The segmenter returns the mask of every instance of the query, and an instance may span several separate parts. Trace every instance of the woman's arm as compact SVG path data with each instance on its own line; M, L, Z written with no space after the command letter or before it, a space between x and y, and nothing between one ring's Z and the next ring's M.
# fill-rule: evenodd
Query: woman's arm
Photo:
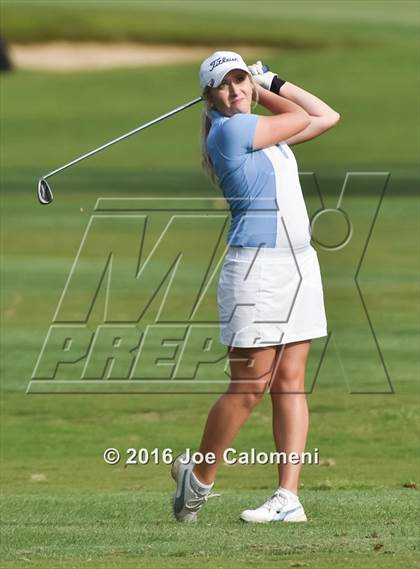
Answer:
M255 150L268 147L296 136L305 131L310 123L310 118L307 112L299 105L265 89L258 85L258 103L273 113L271 116L259 116L254 137L253 148Z
M299 133L288 138L285 142L290 145L301 143L314 138L336 125L340 119L340 115L320 99L301 88L291 83L287 82L280 88L279 96L295 103L304 109L308 113L310 120L309 125Z

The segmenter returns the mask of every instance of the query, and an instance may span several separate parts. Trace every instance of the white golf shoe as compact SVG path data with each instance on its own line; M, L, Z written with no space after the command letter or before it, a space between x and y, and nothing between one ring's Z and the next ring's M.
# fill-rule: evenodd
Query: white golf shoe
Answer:
M173 512L176 519L181 522L195 522L197 519L197 514L209 497L211 489L213 485L206 486L198 483L196 478L192 474L194 463L183 464L181 461L186 455L182 454L175 458L171 470L171 474L177 485L176 491L173 497Z
M258 523L281 522L305 522L307 519L303 508L299 501L298 497L293 494L289 491L279 488L267 501L255 510L245 510L240 514L240 518L244 521Z

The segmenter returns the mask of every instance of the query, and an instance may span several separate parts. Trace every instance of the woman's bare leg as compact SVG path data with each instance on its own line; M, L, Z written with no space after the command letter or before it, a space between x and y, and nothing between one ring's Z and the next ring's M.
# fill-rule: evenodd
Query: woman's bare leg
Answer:
M267 347L265 348L234 348L230 350L229 355L231 374L231 381L228 389L215 403L209 412L199 451L203 454L210 452L214 453L216 458L215 464L200 463L194 466L193 471L199 480L205 484L213 483L217 469L223 457L223 452L228 448L254 408L263 396L272 376L273 364L276 353L276 347Z
M277 451L287 453L295 452L300 453L305 450L309 421L308 410L304 386L306 364L310 348L310 340L292 343L278 347L279 356L270 390L273 413L273 434ZM279 485L297 494L301 464L279 464Z

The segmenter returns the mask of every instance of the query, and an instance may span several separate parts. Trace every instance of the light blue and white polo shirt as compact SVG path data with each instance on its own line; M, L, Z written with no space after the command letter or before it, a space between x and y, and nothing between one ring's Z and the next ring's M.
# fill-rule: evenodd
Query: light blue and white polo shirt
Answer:
M295 157L287 144L282 143L253 152L253 143L258 115L249 113L238 113L229 118L214 110L211 110L212 125L207 140L208 152L218 178L221 189L230 207L232 219L228 234L228 245L240 247L261 247L285 249L301 249L310 245L310 224L300 184Z

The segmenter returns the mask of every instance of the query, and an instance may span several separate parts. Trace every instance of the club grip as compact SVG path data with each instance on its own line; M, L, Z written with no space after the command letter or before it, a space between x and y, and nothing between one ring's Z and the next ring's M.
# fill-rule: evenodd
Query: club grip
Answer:
M263 65L262 68L264 73L268 71L269 71L269 66L267 65Z

